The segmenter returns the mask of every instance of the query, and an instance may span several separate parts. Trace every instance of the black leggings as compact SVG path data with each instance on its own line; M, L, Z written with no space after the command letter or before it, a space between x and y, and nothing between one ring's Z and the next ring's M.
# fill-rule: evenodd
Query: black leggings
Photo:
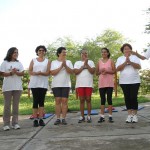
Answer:
M37 108L36 109L39 107L44 107L45 96L47 91L47 89L43 88L31 88L32 93L33 97L33 108Z
M140 85L140 83L135 83L137 84L120 84L121 87L124 94L124 97L127 110L134 109L132 110L137 110L138 108L138 102L137 98L138 92Z
M101 105L105 105L106 101L106 93L107 95L107 99L108 105L112 105L112 97L113 87L107 87L103 88L99 88L99 91L101 99Z

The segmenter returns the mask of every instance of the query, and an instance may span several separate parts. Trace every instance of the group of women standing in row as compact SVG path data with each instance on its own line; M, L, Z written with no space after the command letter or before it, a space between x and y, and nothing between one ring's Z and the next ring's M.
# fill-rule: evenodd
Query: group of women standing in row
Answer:
M74 63L74 68L70 60L66 60L66 48L62 47L58 48L56 54L58 59L51 62L45 57L47 50L44 46L38 46L35 51L37 55L37 58L32 59L29 68L30 79L29 86L32 92L33 98L33 114L34 118L33 125L35 127L42 126L46 126L43 120L44 108L44 101L48 86L48 81L49 75L53 75L51 87L55 98L55 111L57 119L54 123L54 125L62 124L67 125L66 116L68 108L68 101L69 93L71 85L70 74L75 73L76 77L76 88L80 101L80 106L81 116L79 119L78 123L81 123L85 121L84 112L84 107L85 101L87 104L88 113L87 117L87 121L89 124L92 120L90 115L91 113L91 98L93 86L93 76L95 72L99 77L98 83L100 96L101 100L101 108L100 117L98 121L100 123L105 121L104 111L105 107L106 97L107 94L107 100L109 107L109 122L113 122L112 113L112 96L114 84L114 75L116 71L120 71L119 83L123 91L125 99L125 103L128 111L128 114L126 122L138 122L137 114L138 104L137 97L138 91L140 84L140 79L138 71L141 68L139 59L136 55L139 53L132 52L132 48L130 44L124 44L121 48L122 56L118 58L116 64L116 68L114 62L110 58L110 53L107 48L103 48L101 51L102 58L100 59L95 67L93 60L88 60L88 53L86 49L81 50L81 60ZM8 51L3 63L1 64L0 71L1 75L4 76L3 85L2 89L4 97L4 110L3 119L4 123L3 130L10 130L11 106L11 100L13 100L12 107L12 128L19 129L20 127L18 123L18 116L19 100L21 95L22 87L21 77L24 75L24 69L22 65L18 60L18 49L12 46Z

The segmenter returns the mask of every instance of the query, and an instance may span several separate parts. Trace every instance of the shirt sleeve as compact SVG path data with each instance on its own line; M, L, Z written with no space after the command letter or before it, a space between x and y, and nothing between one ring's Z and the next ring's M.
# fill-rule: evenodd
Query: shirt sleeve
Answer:
M134 62L140 65L141 65L140 59L136 56L133 57L135 57Z
M19 68L19 72L25 71L24 70L24 68L21 62L20 61Z
M5 61L1 64L0 71L2 72L6 72L6 61Z
M68 63L68 67L71 69L73 69L73 65L71 61L69 59Z
M74 67L74 69L79 69L80 67L79 68L79 63L77 62L75 62Z
M88 63L91 68L95 68L95 65L93 61L91 61Z
M116 64L116 68L121 64L120 60L120 56L117 60Z
M52 60L50 70L54 70L57 69L55 65L55 62L53 61Z
M148 49L144 54L144 55L148 60L150 57L150 46Z

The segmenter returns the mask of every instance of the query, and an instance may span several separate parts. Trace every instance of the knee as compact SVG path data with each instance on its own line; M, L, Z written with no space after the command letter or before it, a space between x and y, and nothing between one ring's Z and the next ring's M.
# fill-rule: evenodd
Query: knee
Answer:
M86 99L82 98L80 100L80 104L84 104L85 100Z
M91 98L87 98L86 101L87 103L91 103Z

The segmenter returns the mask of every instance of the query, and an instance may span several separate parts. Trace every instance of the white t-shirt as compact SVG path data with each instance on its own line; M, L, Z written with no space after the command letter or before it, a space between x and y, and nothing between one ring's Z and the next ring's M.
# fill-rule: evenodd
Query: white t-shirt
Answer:
M52 77L52 84L51 86L52 88L57 87L71 87L71 85L70 74L66 71L67 70L63 67L59 72L58 74ZM55 70L59 68L62 64L62 62L57 60L53 60L55 61L52 61L51 66L51 70ZM66 64L69 68L73 69L73 66L71 61L70 60L66 60Z
M148 60L150 58L150 46L144 54L144 55Z
M12 76L4 77L2 89L3 92L8 91L19 90L23 90L22 86L22 82L21 78L22 78L21 76L13 75ZM2 65L1 63L0 71L3 72L7 73L11 72L11 70L15 68L20 72L24 71L23 64L22 66L21 62L17 61L13 61L7 62L9 61L3 61Z
M121 71L120 70L119 84L129 84L140 83L141 81L140 82L140 77L138 71L138 69L134 69L131 65L126 65L124 69ZM129 58L131 62L137 63L137 64L141 65L140 60L137 56L133 55L132 54ZM124 56L122 56L118 58L116 64L116 68L120 65L124 63L126 59L126 57Z
M49 76L44 76L40 75L32 76L31 74L30 81L28 87L31 88L46 88L47 90L48 86L48 80ZM44 61L40 62L36 60L38 59L34 58L33 61L33 72L39 72L37 71L45 72L47 71L48 61L47 57L46 59L45 57Z
M76 87L75 85L76 88L81 87L93 87L93 74L92 74L87 70L89 69L84 69L80 74L76 75ZM75 61L74 68L75 69L80 69L82 65L83 66L84 65L84 61L77 61L76 63ZM88 64L91 68L95 68L95 65L93 61L89 60L88 59Z

